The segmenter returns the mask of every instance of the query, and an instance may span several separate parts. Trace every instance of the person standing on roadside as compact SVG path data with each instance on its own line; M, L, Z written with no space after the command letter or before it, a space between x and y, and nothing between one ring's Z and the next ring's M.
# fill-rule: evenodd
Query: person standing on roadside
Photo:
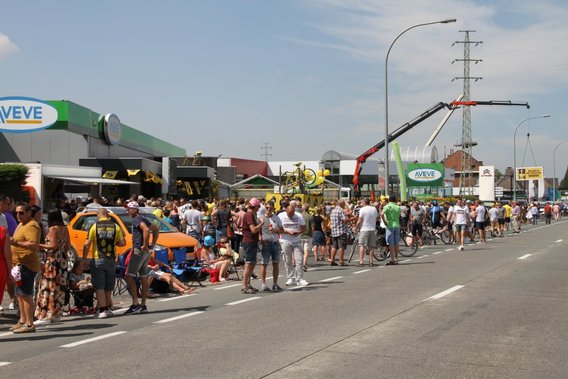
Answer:
M132 223L132 250L127 268L126 279L132 299L132 304L124 314L143 313L147 312L146 300L148 293L148 279L147 275L149 259L158 239L159 231L158 227L153 224L139 213L139 206L137 202L132 201L127 204L128 214L133 218ZM141 293L141 303L138 302L138 292L135 278L140 277ZM152 240L150 244L150 233L152 236Z
M480 243L486 243L485 230L485 226L487 210L479 199L476 202L476 207L474 211L475 223L475 229L478 230L480 238Z
M301 214L304 220L305 224L305 231L301 235L301 240L303 252L303 270L307 272L307 263L310 252L312 248L313 226L313 216L309 212L309 204L305 203L301 207Z
M379 215L377 209L369 204L369 199L361 199L362 207L359 211L359 215L354 229L358 231L358 242L360 246L359 251L359 262L358 266L363 266L364 262L365 250L367 250L369 267L373 265L373 254L376 247L376 226Z
M511 222L513 229L513 233L520 233L521 227L521 208L518 202L514 201L512 204L511 215Z
M39 225L32 216L31 207L26 203L19 203L16 208L16 216L19 223L12 238L10 238L12 259L12 265L17 267L12 267L12 276L17 276L20 278L16 282L15 294L18 301L20 316L18 322L9 329L14 333L27 333L36 331L33 321L33 316L35 308L33 297L36 278L41 269L38 252L41 233Z
M125 246L126 242L121 229L116 223L109 219L108 211L104 208L99 208L97 212L97 222L91 226L87 239L83 247L82 261L84 262L84 268L89 267L94 288L95 288L98 308L98 318L106 318L114 315L109 307L112 300L112 294L115 284L116 246ZM87 267L86 258L91 247L93 245L93 254L89 265Z
M345 200L339 200L336 207L332 209L330 214L331 242L331 257L330 266L336 266L337 264L335 260L336 253L339 253L339 266L345 266L344 257L345 249L347 246L347 234L346 223L349 221L344 211L345 207Z
M286 270L287 281L286 286L296 285L305 286L309 284L303 277L303 271L302 262L303 256L301 240L301 235L305 230L306 226L303 218L301 214L296 212L295 202L293 200L285 211L278 215L282 224L283 230L280 236L280 242Z
M251 285L250 281L256 264L259 240L260 240L260 233L265 221L265 219L258 221L256 215L260 207L261 202L256 198L251 198L245 214L242 220L242 229L243 235L242 246L244 250L245 258L245 266L243 276L243 282L241 292L245 294L254 294L259 291Z
M464 240L469 218L469 208L466 204L465 206L462 198L460 198L457 203L454 207L454 220L455 240L460 242L459 250L462 251L464 250Z
M279 268L279 263L281 255L281 248L278 235L283 232L282 223L279 217L274 214L274 203L268 202L265 206L265 212L263 216L259 217L263 222L261 240L262 246L261 253L262 257L260 269L260 277L262 282L261 291L268 292L279 292L283 290L278 286ZM272 289L266 284L267 268L269 261L272 261L272 266L273 282Z
M400 207L396 203L396 195L392 193L389 197L389 203L383 207L381 217L386 226L386 239L390 252L390 261L386 265L398 265L398 260L400 237Z

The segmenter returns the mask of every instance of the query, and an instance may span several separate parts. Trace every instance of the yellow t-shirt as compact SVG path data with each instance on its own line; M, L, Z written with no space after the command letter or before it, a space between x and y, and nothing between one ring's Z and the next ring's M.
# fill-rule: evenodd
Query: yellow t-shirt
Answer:
M162 210L163 209L158 208L151 212L159 218L164 218L164 214Z
M14 265L21 264L33 272L40 272L41 268L39 257L37 251L17 246L11 246L12 262ZM22 242L29 241L39 243L41 234L40 225L33 219L24 225L20 224L14 233L13 237L15 241Z
M504 211L505 209L504 215L506 218L510 218L512 215L512 207L510 205L506 204L504 206L503 204Z
M93 242L93 258L98 259L100 258L98 250L97 242L96 223L94 223L89 230L88 239ZM123 232L119 226L115 224L115 242L124 238ZM100 221L106 221L109 219L105 218L101 218ZM116 257L119 254L115 254Z

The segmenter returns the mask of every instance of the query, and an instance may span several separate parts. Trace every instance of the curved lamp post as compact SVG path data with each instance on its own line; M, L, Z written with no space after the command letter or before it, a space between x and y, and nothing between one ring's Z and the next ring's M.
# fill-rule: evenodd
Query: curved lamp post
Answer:
M558 143L553 152L553 202L557 201L556 200L556 176L555 171L556 173L555 159L555 155L556 151L560 145L561 145L568 142L568 140L565 140L559 143Z
M438 24L443 24L452 23L456 22L456 19L447 19L434 22L422 23L414 25L409 27L403 31L394 39L389 48L386 55L385 64L385 195L389 196L389 163L389 135L388 112L388 61L391 49L397 40L405 33L410 30L418 27L431 25Z
M527 118L519 123L515 129L514 134L514 162L513 183L513 201L516 201L516 168L517 170L516 161L516 134L518 129L521 125L527 121L534 119L541 118L547 118L552 116L549 114L543 114L545 115L536 116Z

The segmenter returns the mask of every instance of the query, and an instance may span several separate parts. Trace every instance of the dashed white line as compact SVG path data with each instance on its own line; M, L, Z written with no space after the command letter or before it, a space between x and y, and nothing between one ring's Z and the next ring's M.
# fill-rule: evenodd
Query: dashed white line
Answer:
M411 261L413 259L408 259L404 260L398 262L400 263L403 263Z
M157 300L160 302L164 302L176 300L188 297L195 296L195 294L184 294L186 295L182 295L169 298Z
M0 362L0 366L5 366L11 364L11 362Z
M450 248L448 249L444 250L447 252L454 250L454 248Z
M338 277L333 277L325 279L319 281L317 281L321 283L325 282L328 282L340 279L343 277L341 276L336 276Z
M432 253L434 255L440 254L444 252L443 251L440 251Z
M358 274L370 271L370 269L365 269L358 271L352 273L354 274Z
M465 286L462 285L457 285L453 287L452 287L433 296L423 301L440 299L441 298L452 293L461 289Z
M115 332L99 336L84 340L60 346L62 348L69 348L78 346L84 344L97 341L108 338L120 335L127 333L126 331L117 331L119 332Z
M223 290L229 288L238 287L236 286L241 286L242 284L243 283L238 283L236 284L228 285L220 287L214 288L214 290Z
M519 260L523 260L533 255L531 254L526 254L518 258Z
M194 311L196 312L192 312L178 316L172 317L170 318L157 321L153 322L156 324L166 323L190 317L204 313L204 311Z
M237 301L231 302L224 305L231 306L236 305L251 301L259 299L261 299L260 295L255 297L252 297Z
M554 242L559 243L563 241L563 239L560 239Z
M429 256L430 255L424 255L417 258L418 259L422 259Z
M0 337L9 336L9 335L13 335L13 333L11 332L8 332L0 334Z

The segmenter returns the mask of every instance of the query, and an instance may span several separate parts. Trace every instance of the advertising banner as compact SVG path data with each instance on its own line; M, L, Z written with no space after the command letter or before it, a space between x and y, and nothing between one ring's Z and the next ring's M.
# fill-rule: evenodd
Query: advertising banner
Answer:
M409 163L407 166L407 187L444 187L444 166L440 163L432 163L428 164L424 163Z
M495 171L494 166L479 166L479 199L483 201L495 201Z
M544 178L543 167L518 167L516 171L516 179L517 181L528 180L537 180L542 179Z

